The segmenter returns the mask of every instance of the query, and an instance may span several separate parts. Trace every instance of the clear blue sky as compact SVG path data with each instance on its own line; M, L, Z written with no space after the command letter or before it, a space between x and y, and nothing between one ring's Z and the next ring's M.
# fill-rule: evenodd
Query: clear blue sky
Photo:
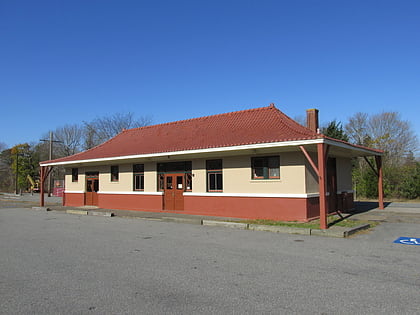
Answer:
M79 123L117 112L132 112L139 116L151 116L154 124L274 104L291 117L305 114L306 108L319 108L321 123L336 119L344 122L356 112L378 113L384 111L398 111L403 119L410 121L416 133L420 135L420 0L281 1L179 0L155 1L97 0L37 1L0 0L0 141L10 146L20 143L36 141L45 133L65 124Z

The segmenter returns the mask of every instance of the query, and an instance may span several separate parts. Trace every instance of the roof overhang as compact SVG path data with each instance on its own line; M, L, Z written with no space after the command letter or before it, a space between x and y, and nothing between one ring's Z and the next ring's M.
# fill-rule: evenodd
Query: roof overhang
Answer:
M65 166L85 164L103 164L108 162L127 161L131 160L148 159L148 160L172 157L175 158L180 158L189 156L212 155L220 153L230 154L231 153L246 153L250 151L255 153L258 150L281 149L279 148L288 149L294 148L294 149L298 150L299 146L313 146L314 150L317 143L323 143L331 145L334 149L330 152L338 156L353 157L363 156L382 155L383 153L379 151L355 145L340 141L334 141L333 139L319 138L318 139L285 141L281 142L264 143L223 147L188 150L169 152L164 152L123 156L118 156L98 158L56 162L52 161L47 161L39 163L42 166Z

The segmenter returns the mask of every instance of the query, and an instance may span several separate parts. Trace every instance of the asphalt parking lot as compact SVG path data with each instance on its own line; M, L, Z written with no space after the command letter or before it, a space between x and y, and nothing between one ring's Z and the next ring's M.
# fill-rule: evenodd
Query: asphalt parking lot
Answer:
M400 236L420 237L420 227L417 223L383 222L372 231L344 239L240 230L120 217L111 218L65 214L64 212L35 210L26 208L1 208L0 213L0 314L256 314L419 314L420 302L418 295L420 287L420 247L392 243Z

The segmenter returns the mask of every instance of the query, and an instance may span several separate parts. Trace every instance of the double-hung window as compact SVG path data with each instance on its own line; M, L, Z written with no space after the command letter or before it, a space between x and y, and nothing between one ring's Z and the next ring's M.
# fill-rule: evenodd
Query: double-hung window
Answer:
M78 182L78 168L72 168L72 182Z
M135 191L144 191L144 164L134 164L133 167L133 182L134 180L133 186Z
M268 157L254 157L251 159L252 169L252 179L280 179L280 160L279 156L270 156Z
M221 158L216 160L207 160L206 162L207 178L207 191L210 192L222 192L223 190L223 181L222 162Z
M115 165L111 166L111 171L110 169L111 175L111 182L118 182L119 180L119 167L118 165Z

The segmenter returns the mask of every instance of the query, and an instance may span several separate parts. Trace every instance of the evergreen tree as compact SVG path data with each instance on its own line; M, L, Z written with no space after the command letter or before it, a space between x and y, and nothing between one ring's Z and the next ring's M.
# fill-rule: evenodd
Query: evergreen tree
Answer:
M338 121L334 120L330 122L329 122L327 126L323 128L322 128L321 132L326 136L336 139L341 140L348 142L349 138L344 131L341 122L336 122Z

